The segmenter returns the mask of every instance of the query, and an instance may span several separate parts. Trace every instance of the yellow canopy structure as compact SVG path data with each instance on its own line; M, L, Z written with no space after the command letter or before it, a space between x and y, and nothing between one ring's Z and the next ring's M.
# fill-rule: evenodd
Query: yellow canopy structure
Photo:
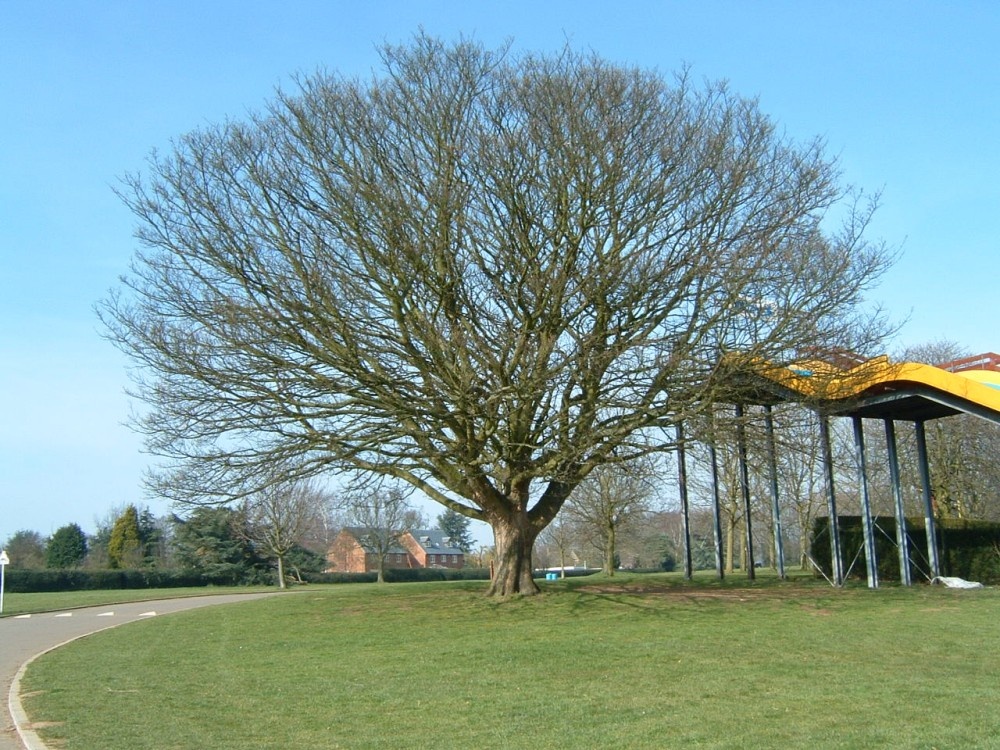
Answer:
M986 369L971 369L952 372L940 367L916 363L893 363L886 357L880 357L849 368L839 368L824 362L805 362L787 367L766 366L757 369L757 374L782 390L784 399L812 401L829 414L912 421L923 421L961 413L970 413L1000 424L1000 372Z

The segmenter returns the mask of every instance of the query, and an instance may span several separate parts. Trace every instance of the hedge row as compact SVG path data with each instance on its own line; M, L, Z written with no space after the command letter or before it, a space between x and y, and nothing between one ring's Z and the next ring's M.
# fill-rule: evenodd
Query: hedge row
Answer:
M209 576L193 571L171 570L98 570L76 569L43 570L37 569L7 569L5 580L5 590L12 593L28 593L85 590L112 590L131 589L245 585L249 581L230 575ZM390 582L405 582L489 579L488 569L466 568L462 569L391 569L386 571L386 580ZM353 583L374 582L377 574L372 573L307 573L302 576L305 581L313 583Z
M229 576L208 576L192 571L168 570L103 570L67 569L53 570L19 569L6 571L6 590L12 593L27 593L84 590L105 590L192 587L215 585L233 586L247 583ZM385 575L386 582L418 582L468 580L489 580L490 570L483 568L441 569L408 569L387 569ZM303 573L303 579L308 583L342 584L376 582L376 572L362 573ZM566 576L588 575L594 571L566 570ZM544 577L546 571L538 571L535 576Z
M987 584L1000 584L1000 523L954 519L936 520L939 558L942 575L958 577ZM899 560L896 539L896 522L894 517L873 519L878 576L880 581L900 580ZM850 578L866 578L866 570L862 520L860 516L839 516L841 550L845 572L851 565ZM927 553L927 539L924 520L910 518L905 521L909 543L911 576L914 581L926 580L930 571ZM813 559L826 576L831 576L831 550L828 517L819 517L814 522L811 545Z
M388 582L418 582L464 580L489 580L489 570L480 568L445 569L431 568L413 568L411 569L386 569L384 579ZM335 573L304 573L303 578L306 582L338 584L343 583L361 583L376 582L377 576L376 572L357 573L333 572Z
M45 570L29 569L8 569L5 578L5 589L12 593L26 593L89 590L107 590L192 587L214 585L234 585L238 583L232 576L206 576L196 572L176 570L96 570L74 569Z

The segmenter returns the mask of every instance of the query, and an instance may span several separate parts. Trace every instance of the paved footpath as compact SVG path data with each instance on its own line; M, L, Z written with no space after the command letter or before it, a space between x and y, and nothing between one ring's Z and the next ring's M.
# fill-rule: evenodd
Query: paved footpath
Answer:
M20 669L35 656L79 637L134 621L199 607L237 602L275 595L276 591L272 593L215 595L108 605L57 612L5 617L0 620L0 695L8 697L7 710L2 711L3 721L0 730L0 750L44 750L45 746L31 730L23 713L16 692Z

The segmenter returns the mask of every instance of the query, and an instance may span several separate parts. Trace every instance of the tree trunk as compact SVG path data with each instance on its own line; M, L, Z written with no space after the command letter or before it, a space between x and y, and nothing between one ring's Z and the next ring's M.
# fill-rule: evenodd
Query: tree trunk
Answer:
M736 524L730 517L727 521L726 529L725 552L725 562L726 572L730 574L734 572L734 540L736 532Z
M609 576L613 576L615 572L615 567L614 563L616 542L616 535L614 525L610 525L607 530L606 543L604 553L604 573Z
M800 555L800 567L804 570L809 567L809 560L811 553L809 530L809 522L805 514L799 513Z
M516 511L508 517L494 517L491 521L495 539L496 566L488 593L490 596L533 595L541 591L533 579L532 558L532 548L538 533L525 511Z
M284 589L286 587L284 571L284 563L282 555L277 555L277 562L278 568L277 572L278 576L278 585L280 589Z

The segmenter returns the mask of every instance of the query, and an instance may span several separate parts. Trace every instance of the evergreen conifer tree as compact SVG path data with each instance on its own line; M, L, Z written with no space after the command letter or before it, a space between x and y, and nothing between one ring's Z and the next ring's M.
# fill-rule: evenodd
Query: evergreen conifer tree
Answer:
M112 529L108 544L108 560L111 568L123 568L138 567L142 557L142 545L138 517L138 512L135 506L130 504L116 521Z
M87 543L86 536L78 524L72 523L58 529L51 537L46 547L46 568L67 568L80 565L86 557L87 551Z
M439 528L450 537L452 545L461 549L467 554L471 551L474 545L469 531L470 519L450 509L446 509L437 519Z

